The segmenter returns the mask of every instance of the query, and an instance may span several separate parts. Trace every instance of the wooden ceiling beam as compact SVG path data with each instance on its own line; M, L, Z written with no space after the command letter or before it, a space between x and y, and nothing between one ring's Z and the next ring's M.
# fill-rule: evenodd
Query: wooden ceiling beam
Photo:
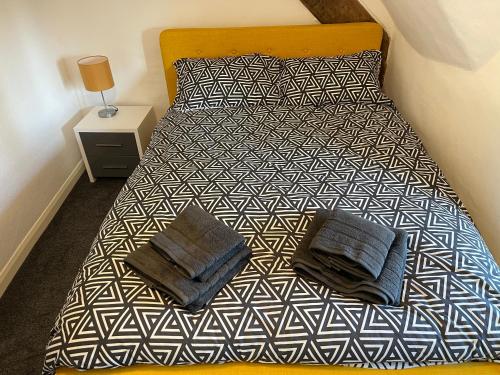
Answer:
M322 23L338 23L361 22L367 22L374 21L370 14L366 10L359 2L358 0L300 0L312 14Z

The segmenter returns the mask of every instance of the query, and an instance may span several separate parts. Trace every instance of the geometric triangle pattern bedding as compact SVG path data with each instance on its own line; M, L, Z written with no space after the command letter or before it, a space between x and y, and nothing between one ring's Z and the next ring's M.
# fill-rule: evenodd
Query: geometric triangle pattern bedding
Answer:
M337 364L370 368L400 368L477 360L500 361L500 271L472 221L433 160L428 155L415 133L392 106L352 104L322 107L248 107L168 112L158 125L143 159L126 183L106 217L51 332L43 372L49 375L61 366L83 369L126 366L138 363L173 365L238 361L272 363ZM410 243L400 306L375 305L341 295L317 283L296 276L289 262L316 209L337 207L384 225L405 229L409 233ZM242 234L254 255L245 269L220 291L207 307L192 315L147 286L124 264L123 259L170 223L187 205L196 204Z
M181 110L187 110L226 107L263 105L276 105L280 103L281 97L277 83L281 72L281 60L275 57L258 54L250 54L246 55L215 58L181 58L174 63L177 74L177 93L172 109Z
M368 50L358 53L344 56L326 57L308 57L283 59L282 73L279 82L279 87L283 96L282 105L293 106L321 106L332 104L365 103L390 104L391 100L384 95L380 88L379 75L382 58L379 50Z

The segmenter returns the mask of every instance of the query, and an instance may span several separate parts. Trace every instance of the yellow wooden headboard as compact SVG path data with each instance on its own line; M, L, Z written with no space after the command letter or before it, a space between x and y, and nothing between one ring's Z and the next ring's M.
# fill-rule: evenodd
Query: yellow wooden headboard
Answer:
M380 49L383 31L382 27L376 23L365 22L363 23L327 24L319 25L256 27L232 28L203 28L181 29L165 29L160 35L160 44L169 98L172 103L176 93L176 73L173 64L177 59L185 57L218 57L240 55L250 53L261 53L279 57L331 56L349 54L370 49Z

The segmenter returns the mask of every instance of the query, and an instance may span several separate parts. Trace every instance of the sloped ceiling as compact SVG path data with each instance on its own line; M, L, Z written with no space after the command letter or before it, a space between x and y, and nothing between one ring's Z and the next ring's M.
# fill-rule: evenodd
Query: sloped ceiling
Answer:
M396 26L411 45L421 54L429 58L449 64L472 70L479 68L498 52L500 48L500 0L382 0Z
M475 70L483 65L500 51L500 0L381 0L391 17L394 24L412 47L422 55L428 58L468 70ZM365 0L361 2L357 0L301 0L304 4L319 21L323 23L356 22L373 20L370 12L373 4L380 0Z

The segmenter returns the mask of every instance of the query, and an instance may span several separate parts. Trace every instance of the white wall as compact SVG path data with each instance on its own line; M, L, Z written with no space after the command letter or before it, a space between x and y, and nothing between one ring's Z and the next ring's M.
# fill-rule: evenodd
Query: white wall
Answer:
M116 86L106 94L113 102L121 104L153 104L157 117L165 112L168 103L159 47L159 32L165 28L186 27L214 27L307 24L318 22L298 0L209 0L149 0L145 1L133 0L52 0L38 2L37 11L53 35L58 35L58 41L65 46L66 56L63 60L68 72L68 81L81 89L81 82L75 60L79 57L91 54L103 54L109 57ZM98 95L82 91L81 101L83 106L98 104L100 99Z
M1 57L0 95L0 296L23 257L19 255L13 263L13 253L21 254L19 246L58 190L78 164L80 157L72 129L89 106L99 104L99 95L84 92L76 64L77 58L91 54L103 54L109 56L116 86L106 94L110 101L119 104L153 104L158 118L165 110L168 102L159 49L158 37L161 30L170 27L201 27L306 24L317 23L316 19L303 7L299 0L149 0L145 1L133 0L0 0L0 53Z
M500 9L500 2L493 0L427 0L423 1L405 0L362 0L363 4L386 29L391 39L388 67L385 79L385 90L418 133L430 154L438 163L450 183L464 202L497 261L500 262L500 56L499 49L500 24L497 19Z
M37 16L34 9L28 1L0 1L0 52L1 58L0 89L0 271L0 282L8 270L3 269L14 252L54 195L78 163L80 156L74 142L72 127L79 117L80 107L74 90L66 87L61 75L59 60L64 54L64 48L57 42Z

